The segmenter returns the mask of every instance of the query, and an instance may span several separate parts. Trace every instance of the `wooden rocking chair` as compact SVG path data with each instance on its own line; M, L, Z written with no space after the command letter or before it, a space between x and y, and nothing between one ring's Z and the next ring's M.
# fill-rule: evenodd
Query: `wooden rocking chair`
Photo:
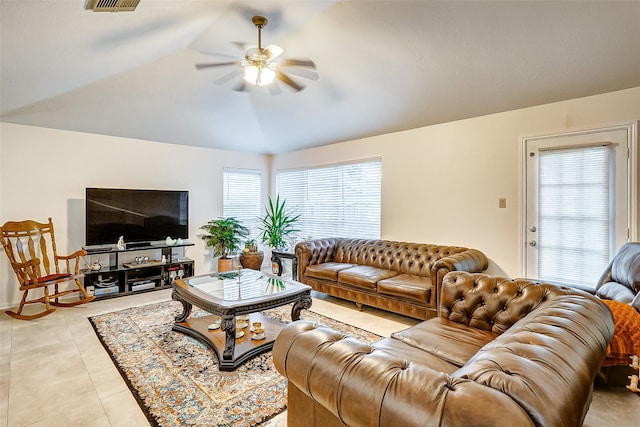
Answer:
M50 306L58 306L69 307L88 302L96 298L87 293L80 280L84 275L79 273L79 257L86 255L86 251L80 250L68 256L61 256L57 255L53 223L50 217L47 224L29 220L17 222L9 221L0 227L0 234L2 238L2 244L18 280L23 296L17 311L4 311L9 315L15 318L29 320L42 317L56 310ZM25 304L45 303L45 311L31 315L21 314ZM60 302L58 298L74 292L81 292L81 300L70 302ZM27 299L28 291L43 287L44 296L32 300ZM75 282L73 289L59 290L59 284L67 282ZM60 261L65 265L64 271L60 271ZM53 293L48 289L53 286Z

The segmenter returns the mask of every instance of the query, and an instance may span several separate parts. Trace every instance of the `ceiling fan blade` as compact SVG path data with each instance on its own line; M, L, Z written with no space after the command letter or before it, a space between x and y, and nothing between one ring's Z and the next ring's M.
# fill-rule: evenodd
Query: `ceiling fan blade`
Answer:
M295 82L288 76L281 71L277 71L276 76L278 79L292 88L297 92L302 90L305 87L300 85Z
M242 73L240 69L235 69L237 70L231 71L232 72L226 74L214 81L217 84L223 84L233 79L234 78L243 76L242 75Z
M218 52L206 51L198 51L199 53L203 55L215 57L220 58L237 59L239 55L235 54L231 54Z
M212 63L203 63L195 64L196 69L200 70L203 69L221 66L239 65L241 61L234 61L230 62Z
M286 66L290 66L309 67L315 69L315 64L312 60L308 59L283 59L280 63L281 65Z
M244 92L248 90L249 86L245 80L244 79L232 90L240 92Z
M282 54L285 50L280 47L272 44L270 44L262 51L266 52L270 60L274 59Z
M278 95L282 92L280 87L277 83L276 81L275 81L268 85L267 86L267 87L271 95Z
M249 47L253 45L243 42L233 41L235 42L229 42L233 45L241 49L243 52L247 50L248 46Z
M290 74L300 77L315 81L319 79L319 74L315 71L310 69L300 68L292 67L294 68L287 69L287 73Z

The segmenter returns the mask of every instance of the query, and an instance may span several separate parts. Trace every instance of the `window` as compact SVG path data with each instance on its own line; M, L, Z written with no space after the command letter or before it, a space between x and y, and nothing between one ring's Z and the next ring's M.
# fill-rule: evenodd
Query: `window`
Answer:
M297 237L304 238L345 237L358 238L380 238L381 196L381 159L308 169L285 170L276 172L276 189L281 198L285 198L287 208L300 216L300 220L296 225L300 231Z
M242 225L250 229L250 238L257 239L259 233L257 230L258 218L261 214L262 205L262 201L261 197L262 193L261 186L262 181L261 172L257 170L231 169L225 168L223 175L223 217L234 217L240 221Z
M538 273L540 278L553 281L586 286L592 286L608 263L610 246L610 223L609 218L611 201L610 182L610 166L611 148L607 145L592 147L576 147L557 149L541 150L539 156L538 205L539 240Z

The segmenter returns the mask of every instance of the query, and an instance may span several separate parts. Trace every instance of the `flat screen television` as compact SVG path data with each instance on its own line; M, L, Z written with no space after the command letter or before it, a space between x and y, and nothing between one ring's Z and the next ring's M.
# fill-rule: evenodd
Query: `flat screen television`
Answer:
M121 235L126 243L147 244L151 242L164 240L168 237L188 239L188 191L154 190L100 188L86 188L86 246L116 244Z

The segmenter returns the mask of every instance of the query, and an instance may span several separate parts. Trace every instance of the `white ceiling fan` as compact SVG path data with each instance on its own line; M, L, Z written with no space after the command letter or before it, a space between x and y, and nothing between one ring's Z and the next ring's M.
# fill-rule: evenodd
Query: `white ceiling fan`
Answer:
M313 80L318 80L318 74L315 70L315 63L309 59L288 59L283 57L284 49L278 46L271 44L264 48L262 47L261 32L268 22L264 16L253 16L252 22L258 31L258 46L245 49L244 58L236 61L212 63L199 63L194 66L199 70L209 68L234 65L239 67L227 76L223 76L219 81L224 82L240 74L244 77L241 83L233 90L244 91L251 85L267 87L272 94L281 93L277 81L285 84L296 92L305 89L303 85L293 80L283 69L289 67L298 67L302 69L297 72L292 68L291 72L299 76ZM241 44L244 48L246 45Z

